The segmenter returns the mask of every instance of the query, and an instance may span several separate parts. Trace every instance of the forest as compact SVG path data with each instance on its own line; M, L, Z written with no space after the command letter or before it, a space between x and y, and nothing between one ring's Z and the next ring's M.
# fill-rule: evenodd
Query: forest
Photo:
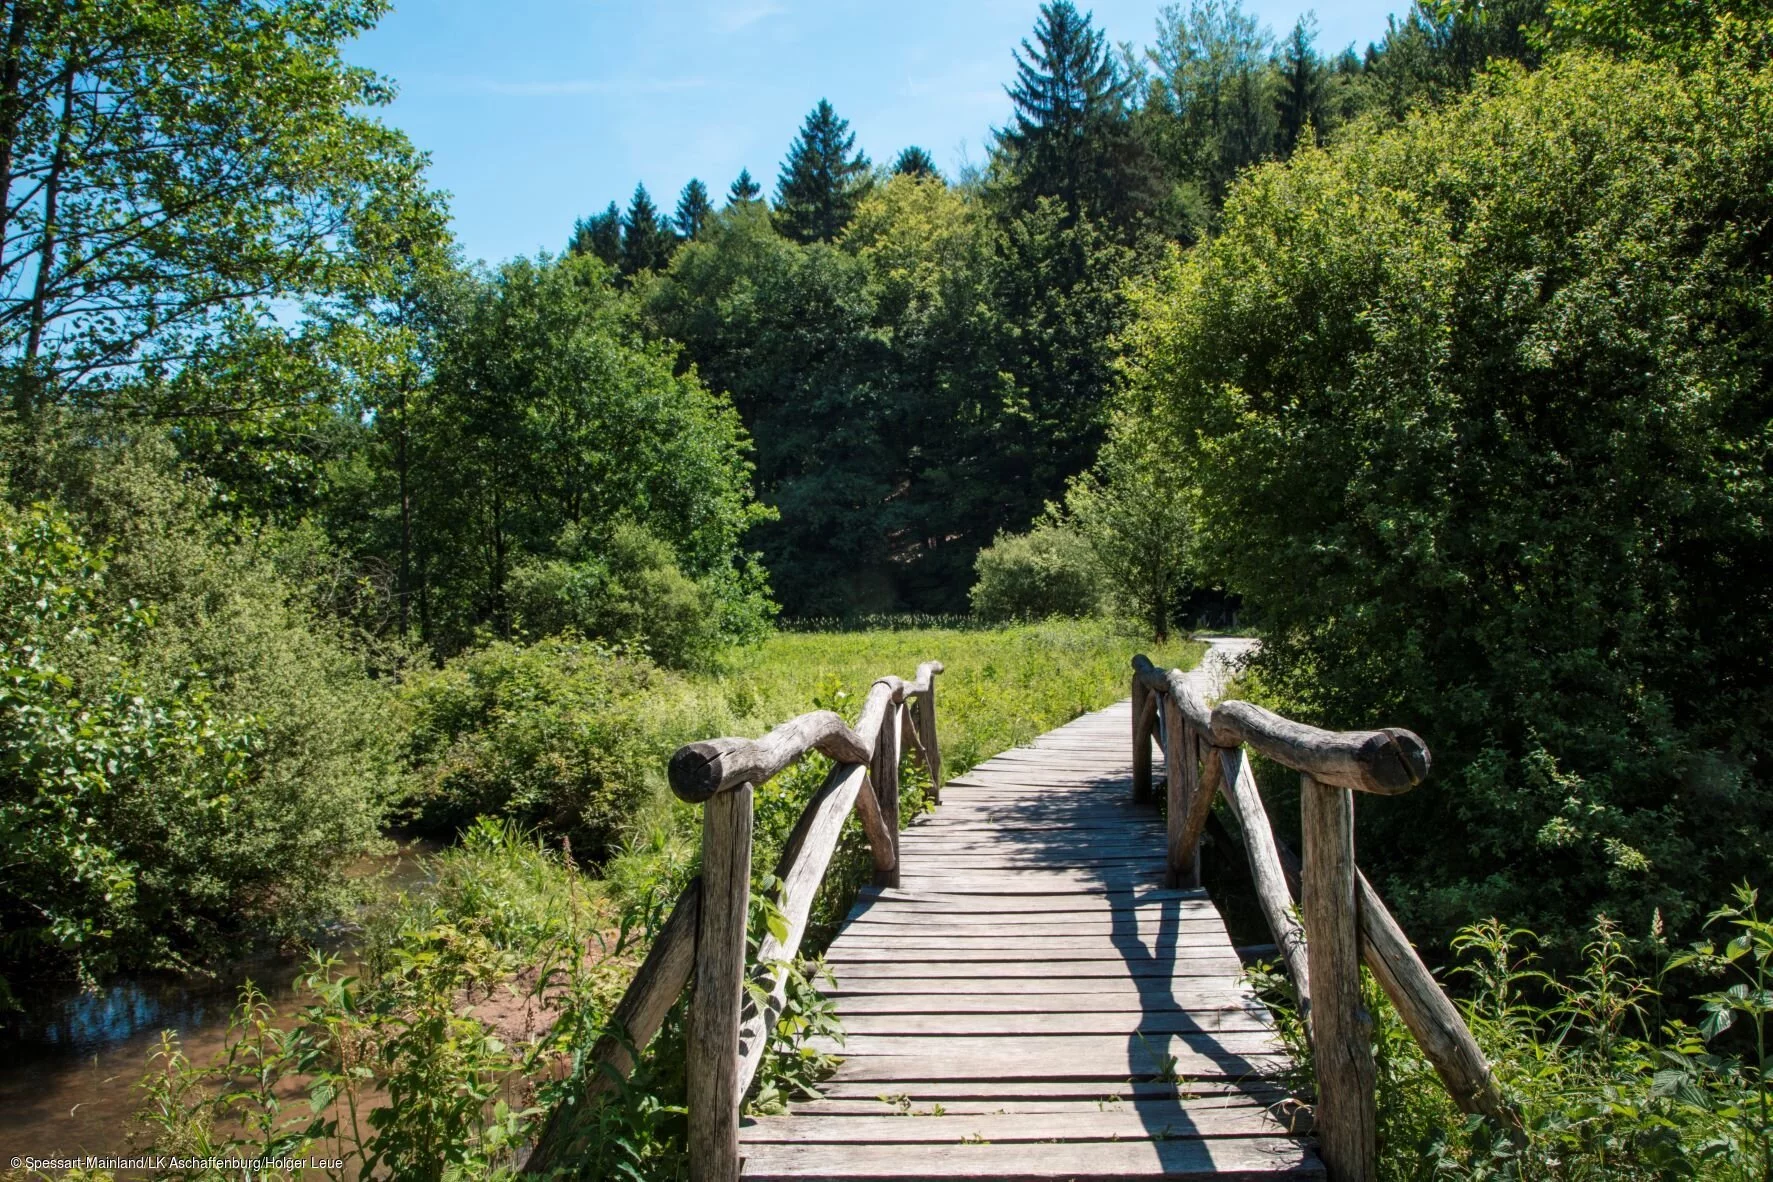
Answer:
M255 950L314 955L294 1017L248 990L218 1067L165 1040L146 1072L138 1140L167 1151L336 1149L353 1177L454 1178L513 1174L551 1107L584 1086L580 1063L698 856L694 815L664 790L664 760L683 741L760 731L812 707L853 711L873 677L946 661L943 757L953 772L1126 693L1132 651L1187 664L1194 631L1238 628L1263 640L1239 692L1324 727L1410 726L1434 745L1432 789L1362 805L1362 865L1461 1002L1528 1119L1529 1147L1454 1113L1377 1002L1387 1178L1773 1178L1773 920L1760 910L1773 829L1773 9L1758 0L1419 0L1361 52L1320 48L1310 13L1277 34L1232 0L1164 6L1150 31L1105 29L1070 0L1046 0L1002 58L1011 114L981 163L947 176L917 144L871 160L843 115L815 94L775 173L691 181L675 199L589 193L556 253L470 264L418 146L381 119L397 82L350 64L351 40L387 14L386 0L4 0L0 18L0 1021L20 1020L47 996L140 974L207 975ZM595 1121L580 1177L682 1177L681 1014ZM832 1019L806 984L750 1102L777 1105L824 1066L802 1043ZM460 1001L497 984L558 1015L524 1042ZM415 837L433 848L424 890L395 891L352 869ZM781 845L817 768L771 784L757 840Z

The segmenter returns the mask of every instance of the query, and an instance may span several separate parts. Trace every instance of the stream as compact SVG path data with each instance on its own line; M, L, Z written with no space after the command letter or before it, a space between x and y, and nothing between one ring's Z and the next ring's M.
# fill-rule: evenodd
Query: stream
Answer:
M0 1036L0 1163L16 1156L42 1157L124 1153L138 1137L132 1120L144 1097L139 1086L164 1030L176 1030L184 1053L195 1063L207 1063L222 1049L241 986L250 978L281 1017L301 1003L295 985L310 961L306 952L258 957L229 965L211 977L150 973L117 977L92 993L75 989L35 1001L26 1013L7 1015ZM415 842L351 868L352 876L384 875L391 888L406 888L424 879L422 856L436 847ZM348 938L327 948L349 963L352 950Z

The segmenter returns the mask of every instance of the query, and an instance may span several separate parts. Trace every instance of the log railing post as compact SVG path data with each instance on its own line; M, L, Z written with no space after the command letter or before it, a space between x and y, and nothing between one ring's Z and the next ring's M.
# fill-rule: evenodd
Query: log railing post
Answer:
M934 674L929 677L929 686L915 700L912 718L920 746L925 759L931 784L931 802L940 806L943 780L941 759L937 736L936 717L936 689Z
M1309 1020L1318 1093L1316 1112L1320 1149L1332 1182L1373 1182L1377 1178L1375 1067L1371 1051L1372 1020L1362 1005L1357 880L1354 852L1353 793L1347 788L1323 784L1307 773L1301 776L1303 851L1301 890L1312 998Z
M1199 767L1196 761L1196 737L1194 729L1186 721L1173 695L1165 694L1162 703L1167 741L1165 748L1167 860L1165 885L1170 888L1199 886L1196 852L1191 843L1185 848L1187 826L1199 788Z
M738 1090L741 1013L743 1002L753 825L753 788L748 782L712 797L704 804L702 893L696 950L695 987L688 1029L687 1082L689 1170L692 1182L735 1182L739 1173L739 1128L741 1097Z
M1133 797L1135 802L1148 802L1152 797L1151 735L1157 706L1157 695L1141 684L1139 678L1134 677L1132 695L1133 716L1132 729Z
M870 775L884 827L891 843L892 869L875 875L875 885L895 888L900 885L900 795L899 774L903 704L892 704L887 707L875 744Z

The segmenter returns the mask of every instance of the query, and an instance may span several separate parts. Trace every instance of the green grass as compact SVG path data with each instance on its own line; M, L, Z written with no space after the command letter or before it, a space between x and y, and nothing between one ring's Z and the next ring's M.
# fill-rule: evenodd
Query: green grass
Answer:
M778 633L758 647L733 654L724 671L709 678L740 734L755 734L805 711L829 705L839 691L859 699L876 677L891 674L910 679L921 661L940 660L946 669L937 679L938 731L945 773L954 776L1003 749L1025 742L1085 712L1101 708L1128 695L1131 655L1142 650L1159 664L1192 668L1206 647L1174 638L1161 648L1112 621L1084 620L1008 626L985 630L974 628L880 629L852 632Z

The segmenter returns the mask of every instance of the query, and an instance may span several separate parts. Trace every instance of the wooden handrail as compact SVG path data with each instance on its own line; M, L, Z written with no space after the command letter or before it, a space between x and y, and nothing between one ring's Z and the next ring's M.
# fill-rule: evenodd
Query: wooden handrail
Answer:
M869 840L876 885L898 886L899 766L905 752L920 754L938 793L941 783L935 707L936 677L944 667L933 660L919 666L914 681L887 676L872 684L853 729L832 711L812 711L778 726L759 739L723 738L688 744L672 754L667 776L678 798L703 805L702 874L685 889L616 1010L609 1031L594 1047L585 1092L551 1112L524 1172L541 1174L568 1164L578 1152L589 1106L627 1074L693 976L696 983L688 1030L689 1165L695 1182L732 1182L737 1178L739 1114L785 1000L788 968L800 950L813 906L853 807ZM754 790L813 750L837 763L803 810L774 868L785 934L768 933L761 940L755 965L746 966L745 943L749 904ZM758 988L745 989L747 975Z
M1168 885L1199 885L1198 844L1216 795L1226 800L1242 832L1261 908L1293 979L1307 1022L1320 1086L1316 1121L1323 1157L1334 1182L1367 1182L1376 1177L1376 1104L1370 1018L1360 1004L1359 963L1367 963L1460 1109L1496 1120L1518 1138L1521 1125L1465 1022L1354 862L1353 792L1399 795L1424 781L1432 763L1421 737L1403 729L1335 733L1298 723L1250 703L1230 700L1210 709L1187 673L1157 668L1142 654L1132 658L1134 798L1150 797L1150 744L1155 737L1164 751L1167 787ZM1301 774L1303 862L1276 839L1251 771L1245 746Z

